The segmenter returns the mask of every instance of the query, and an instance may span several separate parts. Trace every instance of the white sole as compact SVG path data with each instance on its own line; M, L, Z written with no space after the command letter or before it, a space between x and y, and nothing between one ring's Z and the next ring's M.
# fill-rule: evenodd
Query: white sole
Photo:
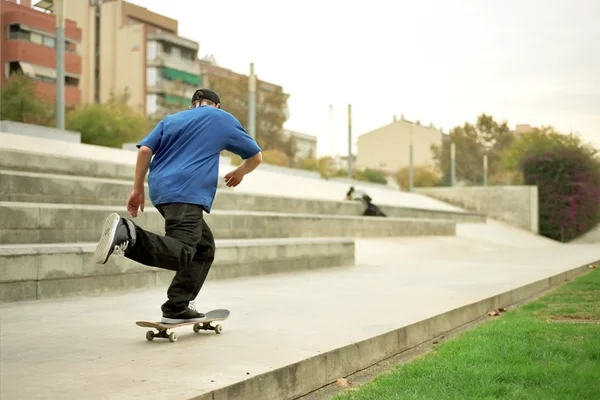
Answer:
M167 318L163 317L161 320L161 323L168 324L176 324L192 322L202 322L202 321L206 320L206 317L201 318L183 319L175 319Z
M98 264L104 264L107 262L116 231L120 218L118 214L114 213L109 215L105 221L102 230L102 234L100 239L96 247L94 255L94 262Z

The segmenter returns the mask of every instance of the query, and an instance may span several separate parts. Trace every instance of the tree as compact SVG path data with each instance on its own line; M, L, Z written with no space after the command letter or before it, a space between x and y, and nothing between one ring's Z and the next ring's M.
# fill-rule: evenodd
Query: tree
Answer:
M1 89L0 108L1 119L18 122L47 126L53 126L55 123L55 107L52 102L37 93L34 80L27 76L22 74L17 74L10 77L3 85Z
M413 183L415 187L431 187L438 186L441 181L440 175L431 166L425 165L416 165L413 170ZM410 172L409 167L403 167L397 171L394 177L399 186L405 189L409 188L409 176Z
M290 161L286 154L280 150L273 149L271 150L267 150L263 152L263 158L264 162L268 164L286 167L289 166Z
M302 169L319 172L322 178L327 179L335 175L334 165L334 161L332 157L325 156L318 159L314 157L309 157L302 159L298 162L298 167Z
M472 184L483 182L483 155L488 154L488 175L497 174L502 168L501 156L503 151L511 145L515 139L506 122L498 123L492 117L485 114L481 114L474 125L469 123L453 128L441 146L432 146L433 157L439 170L443 172L443 183L450 184L451 143L455 143L456 151L456 173L458 178Z
M366 168L362 173L364 180L369 182L383 184L387 184L387 179L383 173L381 171L377 170L370 169Z
M588 157L593 159L599 151L590 144L584 143L578 135L569 135L563 134L548 126L543 126L540 128L533 128L530 132L520 135L502 155L502 163L504 168L508 171L520 171L521 164L526 157L537 154L541 154L559 149L562 150L579 150Z
M106 103L89 104L81 108L71 111L67 116L67 127L72 130L80 132L83 143L120 148L123 143L136 142L145 136L151 128L148 120L143 114L138 112L128 105L130 94L126 91L120 94L112 94Z
M283 134L283 126L287 118L285 112L287 105L287 95L279 88L272 91L261 91L257 93L256 110L256 141L264 151L271 150L282 150L290 160L294 160L297 150L297 145L293 138L285 138ZM218 93L221 99L222 108L234 115L247 130L248 118L248 76L224 77L212 74L208 76L210 88Z

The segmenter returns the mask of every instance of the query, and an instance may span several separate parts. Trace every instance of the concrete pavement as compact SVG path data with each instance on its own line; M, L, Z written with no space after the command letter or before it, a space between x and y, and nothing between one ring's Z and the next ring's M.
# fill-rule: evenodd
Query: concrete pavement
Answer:
M144 337L146 329L135 326L135 319L159 319L159 307L165 298L164 290L151 290L0 305L0 352L1 370L0 397L10 399L133 399L142 398L183 399L206 394L245 380L259 392L225 396L217 391L214 398L240 398L282 399L321 381L320 373L334 380L338 371L350 371L358 361L341 357L338 365L322 364L320 354L382 335L423 320L535 282L600 259L600 246L562 245L491 221L486 224L459 224L456 237L412 237L357 241L356 266L299 273L208 282L196 302L201 309L228 308L232 313L220 336L210 332L193 333L191 327L178 328L179 339L175 344L161 338L148 343ZM280 373L279 378L269 378L268 372L312 357L312 368L298 364L293 375ZM247 381L261 374L260 380Z

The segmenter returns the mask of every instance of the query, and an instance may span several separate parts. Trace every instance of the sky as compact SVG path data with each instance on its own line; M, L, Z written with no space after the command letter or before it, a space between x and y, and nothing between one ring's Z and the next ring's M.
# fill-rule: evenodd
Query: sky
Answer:
M442 128L446 132L485 113L513 127L517 124L550 125L564 132L574 131L600 150L600 0L393 0L348 1L340 0L239 0L217 1L180 0L128 0L152 11L179 20L179 35L200 42L199 56L214 55L219 65L247 75L252 61L259 79L281 85L289 95L290 116L284 128L318 136L318 154L347 154L348 135L348 104L352 104L352 136L355 145L357 136L391 122L394 115Z

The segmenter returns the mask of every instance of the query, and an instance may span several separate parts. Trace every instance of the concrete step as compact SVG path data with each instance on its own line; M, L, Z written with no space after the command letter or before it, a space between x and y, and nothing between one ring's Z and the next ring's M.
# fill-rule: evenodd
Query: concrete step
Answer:
M104 265L95 264L92 260L95 243L67 243L58 245L0 245L0 301L4 302L28 300L120 290L155 287L167 287L173 276L173 272L146 266L122 257L114 256ZM312 269L354 265L354 241L350 239L330 238L313 239L291 238L289 239L233 240L218 240L215 261L207 279L221 279L265 275L286 272L298 272Z
M205 217L215 237L219 239L247 239L297 237L368 237L456 235L456 225L453 221L343 216L329 216L305 214L291 214L268 212L230 211L214 211ZM94 242L98 240L105 219L112 211L127 216L123 206L74 205L64 204L5 202L0 202L0 244ZM143 228L156 233L164 234L164 218L153 208L148 208L134 220Z
M0 168L8 170L50 173L103 178L120 179L131 179L134 177L136 157L135 159L135 152L128 152L123 154L131 155L126 160L122 158L118 160L114 160L109 158L103 159L95 159L87 157L77 158L70 156L66 156L61 153L51 154L43 152L27 151L22 149L0 148Z
M126 181L131 182L135 174L135 153L131 152L133 156L130 162L125 162L121 159L113 161L109 159L103 160L84 158L65 157L64 155L58 155L42 153L29 152L21 150L6 149L0 147L0 169L6 171L65 175L75 177L115 179L128 180ZM218 184L220 188L228 188L220 178Z
M68 175L0 170L0 201L55 203L111 205L123 205L130 193L132 185L131 180L124 180L84 177ZM231 190L218 190L213 208L221 210L275 211L279 212L361 216L364 206L357 202L306 199L275 196L236 193ZM487 220L484 214L455 211L423 209L403 207L381 206L382 210L390 217L444 219L458 222L483 223Z

